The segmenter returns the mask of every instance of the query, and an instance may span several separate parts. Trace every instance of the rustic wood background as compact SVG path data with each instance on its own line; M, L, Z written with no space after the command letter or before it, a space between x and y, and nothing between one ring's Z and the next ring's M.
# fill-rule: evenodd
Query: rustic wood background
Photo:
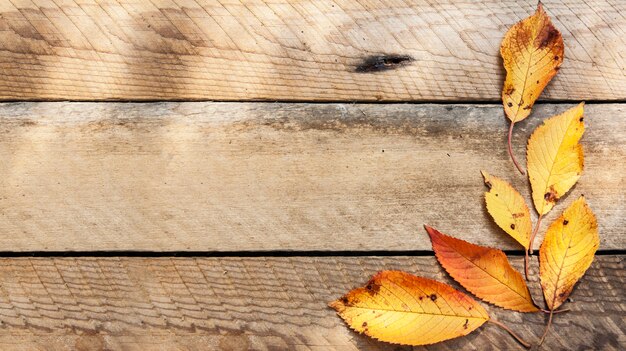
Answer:
M206 0L0 0L0 234L0 350L398 350L412 349L381 343L351 332L326 304L382 269L401 269L456 285L437 264L422 225L426 223L469 241L506 249L515 267L522 265L521 248L493 225L484 208L481 168L512 182L529 201L528 181L516 172L505 151L506 121L499 101L503 75L498 47L508 27L535 11L536 1L508 0L376 1ZM601 243L597 258L566 306L573 311L557 316L544 350L626 349L625 253L626 239L626 2L621 0L545 0L544 6L564 36L566 54L561 71L547 88L530 118L516 125L515 153L523 162L526 139L542 119L586 100L585 171L577 186L551 212L543 228L580 194L584 193L598 217ZM477 349L483 350L522 349L507 334L489 324L466 337L419 349L438 350ZM489 312L531 341L537 341L546 318L541 314L520 314L488 306ZM543 303L536 276L530 286L537 303Z

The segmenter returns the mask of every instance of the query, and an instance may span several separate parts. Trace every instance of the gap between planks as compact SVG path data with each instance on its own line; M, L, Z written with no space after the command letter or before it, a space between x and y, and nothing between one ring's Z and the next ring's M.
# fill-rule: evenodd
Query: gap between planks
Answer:
M427 250L418 251L414 250L392 251L370 250L372 251L227 251L219 252L197 251L155 251L151 252L147 251L35 251L13 252L0 252L0 258L55 258L59 257L76 258L83 258L87 257L94 258L118 257L139 258L166 258L170 257L191 258L218 258L222 257L241 258L278 257L368 257L372 256L381 257L407 256L414 257L434 257L434 252ZM603 256L626 255L626 250L622 249L620 250L597 250L595 256ZM502 250L507 256L514 257L518 257L525 256L524 251L514 250Z

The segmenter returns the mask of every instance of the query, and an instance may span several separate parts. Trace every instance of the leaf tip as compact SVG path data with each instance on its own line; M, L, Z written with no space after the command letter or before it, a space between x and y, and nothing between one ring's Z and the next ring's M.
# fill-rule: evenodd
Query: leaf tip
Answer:
M481 170L481 173L484 179L484 182L488 189L490 189L492 188L492 184L491 180L492 176L490 174L483 170Z
M341 310L345 309L345 297L343 297L341 298L328 303L328 307L332 308L333 309L339 313Z
M586 197L582 193L574 202L570 207L571 208L581 207L583 210L592 214L593 214L593 213L589 205L586 200ZM594 219L595 219L595 215L594 214Z
M425 224L424 223L424 227L431 239L432 240L436 237L437 237L442 233L440 233L435 229L432 227Z

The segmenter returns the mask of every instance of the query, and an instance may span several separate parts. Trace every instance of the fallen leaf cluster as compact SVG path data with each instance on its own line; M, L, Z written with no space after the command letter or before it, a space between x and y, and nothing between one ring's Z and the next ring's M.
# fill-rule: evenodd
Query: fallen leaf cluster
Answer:
M538 345L545 339L554 315L570 295L576 283L590 266L599 244L596 218L582 196L576 200L548 227L539 251L539 276L547 309L542 309L535 304L523 275L511 266L504 252L498 249L476 245L444 234L429 226L425 226L438 262L452 278L470 293L484 301L505 309L528 313L549 313L549 319ZM527 348L531 346L505 326L490 317L487 312L476 300L446 284L400 271L382 271L372 277L365 286L353 290L330 304L351 328L356 331L385 342L408 345L426 345L466 335L488 322L495 324L505 329ZM533 253L533 242L543 218L576 183L582 174L584 156L580 140L584 132L584 102L577 106L545 120L529 137L527 147L527 167L534 207L538 216L533 229L530 211L522 195L506 181L483 171L482 175L489 190L485 193L486 208L496 224L522 246L526 253L524 262L526 279L528 279L529 255ZM534 14L514 25L506 34L501 47L501 53L507 73L502 93L505 114L510 121L508 145L510 155L518 169L525 174L511 152L511 136L514 124L528 117L537 98L562 64L564 44L561 36L540 4Z

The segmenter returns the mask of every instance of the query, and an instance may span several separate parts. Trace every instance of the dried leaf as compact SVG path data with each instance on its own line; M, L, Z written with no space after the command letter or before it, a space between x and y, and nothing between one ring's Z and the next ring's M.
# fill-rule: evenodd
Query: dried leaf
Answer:
M599 238L596 219L593 213L585 201L584 197L580 197L558 218L548 228L545 238L540 248L540 277L545 299L549 309L554 310L561 306L570 294L575 284L584 274L591 264L599 244Z
M445 235L431 227L425 226L431 240L435 254L439 262L450 275L465 288L476 296L499 307L524 312L535 312L539 310L534 304L528 288L521 274L511 267L504 253L500 250L476 245Z
M482 171L485 183L489 187L489 191L485 193L486 208L498 226L517 241L527 250L529 246L532 225L530 217L530 212L522 196L507 182L484 171Z
M523 173L523 171L513 156L511 148L511 140L513 125L529 116L531 109L545 87L556 74L562 63L564 54L564 44L561 34L553 25L549 17L544 10L542 4L539 2L536 13L514 25L506 34L501 45L500 51L507 74L502 91L502 99L506 115L511 121L508 140L509 146L509 152L518 169Z
M540 3L539 3L536 12L532 15L514 25L505 35L500 50L507 73L502 92L502 97L507 117L513 122L518 122L529 116L532 106L548 83L556 74L563 60L564 46L561 34L554 26Z
M371 278L365 287L355 289L330 304L352 329L379 340L404 345L422 345L431 344L469 334L490 319L487 313L475 300L445 284L399 271L382 271Z
M527 164L532 191L532 196L535 207L539 215L544 215L551 210L559 198L569 191L579 178L582 172L584 159L582 147L579 143L585 129L583 118L584 108L584 102L568 110L561 114L547 119L541 126L537 127L529 139L527 150Z

